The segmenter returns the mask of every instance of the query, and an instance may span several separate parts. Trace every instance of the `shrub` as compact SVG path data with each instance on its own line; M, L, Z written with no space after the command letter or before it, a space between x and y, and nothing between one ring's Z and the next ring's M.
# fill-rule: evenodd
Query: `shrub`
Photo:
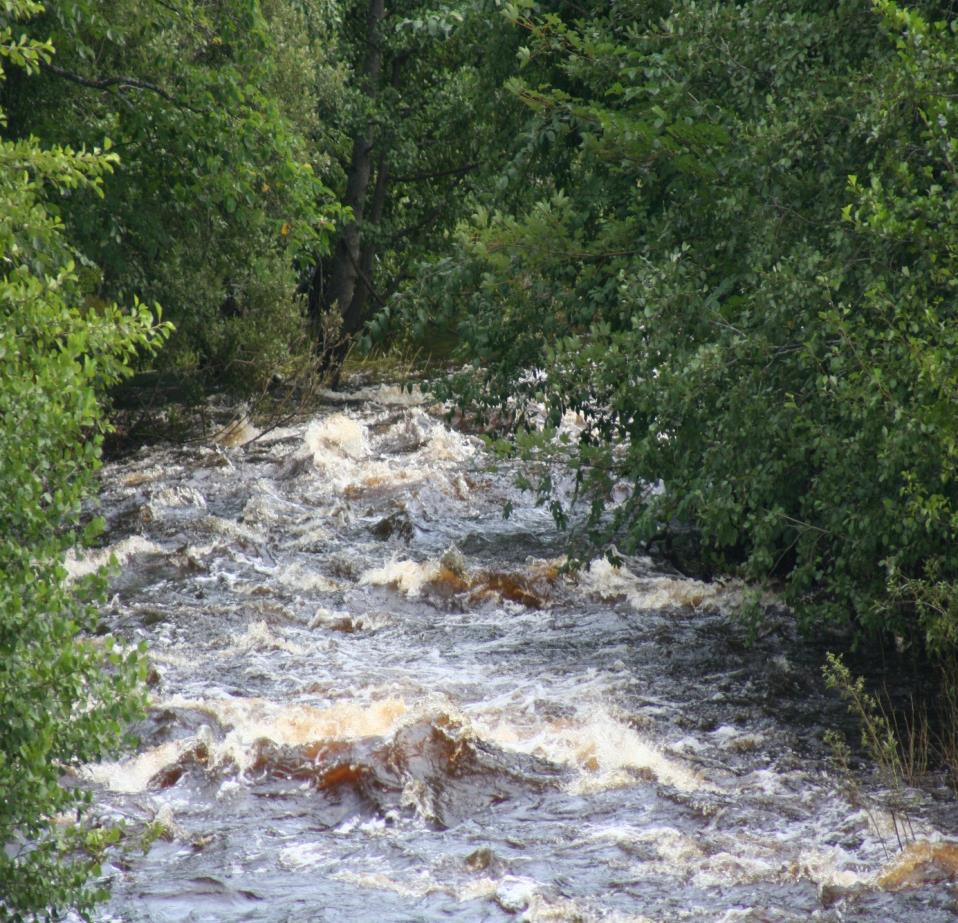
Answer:
M524 76L510 85L530 111L503 195L460 230L459 255L432 273L437 304L457 321L462 354L476 369L446 387L464 401L492 407L542 400L553 424L570 408L587 421L581 440L568 448L591 506L594 538L635 550L680 522L697 530L706 564L779 586L809 626L828 620L903 636L942 651L958 643L958 438L954 405L958 376L955 322L958 184L957 34L953 23L937 22L949 5L761 0L749 3L638 3L554 5L518 0L505 8L528 35ZM611 488L620 480L635 486L630 500L614 506Z
M112 305L88 309L55 206L57 197L84 188L95 191L116 160L107 152L44 148L33 139L0 143L0 484L0 753L0 891L0 920L50 919L69 906L86 912L96 895L87 882L97 870L96 851L115 834L89 828L82 820L89 794L64 782L68 768L101 757L121 743L124 724L140 709L143 660L137 651L124 652L107 638L90 638L97 621L95 601L103 587L102 575L70 584L63 563L66 551L96 533L96 523L81 527L81 503L92 489L104 424L96 395L127 373L127 364L137 349L154 347L168 332L142 304L127 313ZM13 36L16 21L41 9L31 0L7 0L0 13L0 65L7 61L31 73L53 53L50 45Z

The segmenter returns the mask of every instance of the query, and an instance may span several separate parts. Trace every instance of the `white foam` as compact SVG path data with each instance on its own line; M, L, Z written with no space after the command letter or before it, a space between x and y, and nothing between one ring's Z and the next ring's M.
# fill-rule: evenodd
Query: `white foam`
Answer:
M150 661L156 664L163 664L170 667L186 669L195 668L197 664L197 657L194 651L185 652L171 649L168 639L163 639L167 642L164 646L154 643L150 646L149 653Z
M221 543L215 539L213 541L201 544L188 544L185 549L177 553L195 562L199 562L217 552L221 547Z
M295 845L283 848L279 854L278 861L282 867L292 870L298 870L336 864L339 860L327 842L315 842Z
M180 465L171 470L160 465L153 465L141 469L132 471L118 478L117 483L123 487L134 488L169 476L177 471L181 470ZM127 495L132 495L136 491L123 491Z
M175 485L152 491L148 494L149 506L152 511L163 508L176 509L185 509L189 508L206 509L207 505L205 497L196 489L188 485Z
M420 563L409 560L399 560L393 559L386 562L382 567L369 569L360 575L359 585L393 586L412 598L419 596L423 587L428 583L438 578L441 572L441 567L437 562L431 561Z
M496 891L496 900L503 909L514 913L526 910L538 892L539 884L534 880L526 877L506 875L498 884Z
M309 521L284 529L285 543L290 549L316 553L326 550L332 540L332 535L329 530L317 521Z
M145 791L151 779L164 768L176 762L186 749L185 741L178 740L165 743L157 747L146 750L129 759L123 761L98 763L84 767L81 774L92 782L106 786L115 792L126 793L135 793Z
M708 604L715 604L729 592L719 584L709 584L690 579L678 579L661 575L637 576L625 567L616 567L603 557L592 561L588 569L580 577L580 585L588 592L605 600L625 597L632 608L639 610L656 610L685 607L696 608Z
M308 592L317 592L330 593L335 592L341 587L338 583L320 573L297 562L285 564L276 569L271 575L282 584L290 589Z
M788 791L787 782L787 777L769 768L758 768L739 778L738 786L744 791L757 791L769 796L776 796Z
M498 885L496 881L488 877L483 876L477 879L471 880L465 883L459 890L457 894L458 899L462 902L466 902L476 900L489 900L495 897Z
M564 898L550 898L538 893L531 894L528 904L520 919L524 923L601 923L652 923L656 922L645 916L604 911L598 912L591 912L579 902Z
M429 435L434 426L434 422L424 413L419 411L409 414L404 414L401 420L390 426L383 435L383 441L386 446L398 446L399 448L418 449L428 441Z
M386 406L395 406L410 407L422 405L429 399L422 391L418 384L411 385L411 390L396 384L382 384L361 388L354 391L340 392L329 390L323 390L319 392L325 400L338 403L355 402L371 402Z
M334 873L331 878L366 888L392 892L407 898L420 899L433 893L444 892L445 888L429 878L427 873L420 873L417 880L411 880L401 881L380 872L372 873L360 873L348 871Z
M865 828L870 830L880 839L893 842L903 835L903 826L907 823L907 837L927 838L933 835L933 828L918 816L903 818L900 812L890 810L878 803L874 803L853 815Z
M757 749L763 742L765 738L762 734L743 731L729 725L722 725L710 734L722 750L737 752L743 752Z
M796 853L788 841L774 838L763 839L746 834L721 836L713 833L709 839L689 834L670 826L638 827L630 824L600 830L592 834L594 838L609 840L628 848L644 843L655 850L657 858L642 861L633 867L635 877L659 878L664 875L694 882L695 886L704 889L722 888L731 884L740 885L806 879L822 887L828 885L849 888L861 883L872 883L875 876L841 848L801 849Z
M541 884L530 877L505 875L498 880L485 876L467 881L456 890L455 896L461 902L480 900L494 900L504 909L513 913L519 913L518 919L524 923L600 923L657 923L652 919L643 915L624 914L617 911L590 912L582 903L566 898L545 896L540 892Z
M176 831L178 827L172 807L167 803L163 803L158 808L153 818L153 823L160 825L167 831L171 832Z
M564 719L523 727L500 717L489 722L478 721L482 735L506 749L514 750L580 769L580 775L572 789L579 794L636 785L636 772L648 771L660 782L684 791L710 790L714 788L690 768L667 756L655 745L641 736L636 730L618 720L600 707L590 713L586 720Z
M756 920L754 908L749 907L737 907L726 910L720 917L716 918L715 923L752 923Z
M384 613L364 612L353 615L343 610L331 610L321 606L315 612L307 627L311 629L321 628L352 631L357 630L375 630L383 628L391 623L389 616Z
M643 829L635 833L631 839L632 843L647 843L653 846L661 860L673 867L686 867L694 861L700 860L704 855L703 848L695 838L674 828L665 826L657 826Z
M234 797L241 791L242 787L235 779L227 779L222 782L215 796L218 801L227 800Z
M586 418L579 412L571 410L566 410L562 416L556 434L558 436L579 437L588 425Z
M279 705L264 700L231 698L227 700L215 700L200 704L216 714L221 723L232 724L241 740L251 742L264 736L280 744L295 745L330 739L345 740L374 736L385 736L392 732L407 715L406 701L394 698L382 700L366 705L351 701L335 703L323 708L301 705Z
M232 645L237 649L243 651L266 650L282 650L292 654L301 655L305 653L305 648L287 640L279 637L273 633L265 621L260 620L249 625L245 633L235 638Z
M435 794L432 790L423 780L411 778L405 782L401 794L401 805L406 808L412 808L422 820L428 823L437 820L439 813L436 804Z
M438 427L429 440L423 451L424 455L434 461L447 462L462 462L473 457L476 452L476 441L444 427Z
M124 761L94 764L83 768L84 776L117 792L131 793L144 791L153 777L199 744L206 746L211 766L236 766L241 774L249 767L255 754L254 745L258 740L266 739L278 745L294 746L333 740L347 740L375 736L387 736L396 730L407 717L407 705L402 699L390 698L364 705L351 702L336 703L322 709L303 705L281 705L261 699L191 699L181 696L175 696L158 704L160 708L181 708L208 714L229 731L223 739L214 741L209 728L204 727L193 737L165 743Z
M156 554L165 554L164 548L138 534L124 539L119 542L102 549L79 552L74 549L69 550L65 556L64 565L69 579L74 580L93 574L110 563L111 558L115 556L117 564L122 567L128 563L131 558L137 555Z
M794 867L796 877L804 877L821 886L830 886L842 888L851 888L859 884L871 882L874 876L861 866L860 862L838 846L827 850L817 849L802 850Z
M362 424L342 414L311 423L304 437L307 460L324 475L326 491L341 492L351 497L373 490L415 484L436 476L436 471L426 466L410 464L408 457L401 463L394 460L381 460L370 457L366 429Z
M781 860L748 854L741 850L741 844L736 844L737 848L734 854L728 851L722 851L709 855L694 872L693 879L697 886L704 888L716 888L726 886L731 883L740 884L749 884L776 879L783 872Z
M288 517L284 516L284 511L278 504L278 499L270 490L262 488L258 483L259 492L252 496L245 504L242 513L242 518L245 523L256 523L271 524L283 521Z
M702 741L692 736L686 736L680 739L670 742L669 746L669 750L681 753L688 753L697 754L708 748L707 745Z
M312 453L315 464L319 467L325 467L331 456L344 456L354 461L364 458L368 453L368 444L365 426L355 419L344 414L335 414L310 423L304 435L304 443Z
M260 436L262 431L253 425L247 415L232 421L225 427L214 435L212 440L215 444L228 447L235 447L245 445Z
M247 542L254 545L264 543L267 535L259 528L215 515L208 515L197 522L196 526L209 533L219 535L229 539Z
M364 423L346 413L338 413L312 421L303 435L303 447L285 467L291 477L313 468L324 474L323 493L343 494L352 501L371 491L387 490L426 483L448 495L463 499L470 493L468 485L455 468L477 453L478 441L452 432L423 413L416 413L391 428L386 437L387 444L390 432L404 441L411 440L416 452L399 457L377 457L372 454L368 430Z

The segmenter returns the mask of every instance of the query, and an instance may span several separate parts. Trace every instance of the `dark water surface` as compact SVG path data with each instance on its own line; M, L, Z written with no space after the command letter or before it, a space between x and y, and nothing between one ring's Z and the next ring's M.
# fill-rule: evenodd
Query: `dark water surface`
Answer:
M958 918L958 848L948 844L947 813L925 796L910 814L914 842L900 854L890 818L866 776L856 798L830 767L820 733L843 716L821 693L816 666L782 616L751 649L728 613L736 590L667 576L640 559L617 571L600 558L575 580L559 573L562 544L547 513L513 490L511 472L493 470L478 441L451 430L408 395L380 386L295 427L265 434L240 427L226 445L146 449L104 471L108 548L122 563L104 619L127 638L148 641L155 670L152 708L137 755L123 762L87 768L101 812L141 825L155 819L166 832L145 853L133 851L108 868L114 896L97 918L104 921L725 921L944 921ZM70 565L78 572L98 561L95 555ZM507 499L517 510L508 521L500 513Z

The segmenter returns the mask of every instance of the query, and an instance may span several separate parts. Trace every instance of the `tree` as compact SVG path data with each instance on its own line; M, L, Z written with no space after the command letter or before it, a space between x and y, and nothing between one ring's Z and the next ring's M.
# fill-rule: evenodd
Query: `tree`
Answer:
M565 448L577 469L581 495L591 500L588 528L597 544L614 539L623 550L647 549L682 525L700 536L699 567L733 570L780 588L809 624L832 619L948 649L958 638L954 413L954 237L948 219L955 192L954 66L958 56L948 4L822 2L548 4L519 0L504 9L525 40L509 89L529 112L503 162L523 165L517 173L528 192L495 197L459 227L457 253L432 265L429 324L455 323L468 370L439 389L463 403L516 414L542 400L554 425L568 409L581 413L587 424L580 441ZM612 488L624 481L634 488L626 503L612 504Z
M375 153L374 125L368 116L355 129L349 166L346 173L346 186L343 202L350 210L349 218L338 234L332 257L328 282L324 277L322 262L316 266L310 292L310 313L316 338L326 361L335 366L341 363L349 340L361 327L365 319L364 309L371 286L368 276L373 258L371 245L367 242L363 251L360 227L365 215ZM360 93L368 104L374 105L379 92L383 62L383 38L381 28L385 13L385 0L368 0L365 11L365 26L361 41L364 51L358 76ZM385 154L379 154L375 196L370 217L374 224L380 220L387 179ZM333 308L338 309L339 322L335 326L335 342L325 343L327 318Z
M323 253L340 210L322 180L328 146L315 114L322 96L338 93L335 66L326 62L323 49L334 25L324 0L227 0L223 3L63 0L29 23L29 33L53 42L58 54L34 76L11 79L3 97L11 118L6 136L22 139L33 135L76 147L110 137L121 160L102 197L81 191L60 203L71 240L90 262L80 266L96 299L160 301L178 330L162 357L163 365L224 387L256 389L284 368L304 329L303 305L296 295L300 265Z
M142 304L124 312L112 303L89 308L77 269L79 256L69 245L58 213L61 202L82 192L96 194L118 160L106 147L81 152L28 140L0 142L0 477L5 488L0 493L0 843L0 918L7 920L50 919L69 907L88 911L96 895L88 881L97 871L97 851L115 835L82 822L89 794L63 782L68 768L103 757L123 740L122 725L140 710L143 661L138 651L124 651L107 638L93 639L87 634L96 624L102 576L69 584L63 564L65 552L96 532L96 525L81 526L81 504L92 488L104 423L96 398L102 390L125 375L135 351L154 348L168 332ZM0 63L9 62L31 77L54 60L51 44L23 37L21 20L42 10L34 0L8 0L0 14Z
M483 184L478 177L497 168L492 139L502 123L498 108L504 97L496 77L502 61L510 58L514 39L491 2L472 0L446 4L408 0L388 4L380 0L345 3L341 31L340 54L348 68L346 105L323 116L338 125L344 139L340 149L341 174L338 185L350 217L340 225L332 252L316 261L310 284L310 313L318 348L331 369L338 368L350 344L362 336L366 342L386 337L393 298L414 280L416 263L448 246L448 233L466 212L472 191ZM515 105L506 98L506 110Z

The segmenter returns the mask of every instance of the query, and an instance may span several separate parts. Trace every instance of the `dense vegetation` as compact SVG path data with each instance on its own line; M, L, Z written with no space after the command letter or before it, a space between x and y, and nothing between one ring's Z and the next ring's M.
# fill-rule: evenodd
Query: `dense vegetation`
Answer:
M51 42L57 54L36 73L9 80L3 97L14 136L36 135L47 143L95 146L109 138L119 163L101 195L75 195L59 204L71 242L83 256L81 279L89 296L101 300L160 302L178 332L160 360L163 368L228 383L241 380L254 389L281 367L287 347L300 333L295 260L309 259L324 246L338 209L320 179L326 162L316 110L322 97L338 91L322 55L325 26L292 3L227 2L144 3L139 0L57 0L29 24L31 33Z
M558 457L575 467L591 540L630 552L694 536L698 566L776 587L810 628L827 620L948 658L958 646L958 231L958 10L952 2L872 0L619 0L540 3L517 0L0 0L1 128L0 133L0 458L4 487L0 518L0 838L17 847L0 854L0 916L43 914L51 907L89 906L96 835L55 819L85 797L60 783L64 767L99 756L120 741L122 722L138 708L138 657L88 639L101 580L66 582L63 555L83 538L81 503L92 492L109 389L133 371L174 374L204 386L255 392L308 359L334 380L350 346L451 342L461 370L435 387L473 413L508 420L530 458ZM540 405L551 428L570 410L586 423L577 442L533 430ZM156 325L155 302L176 329Z
M95 522L80 529L81 500L91 488L103 420L96 395L124 375L134 349L154 346L165 332L141 303L124 312L114 304L86 305L75 254L67 244L56 204L71 195L97 194L116 157L97 149L78 151L28 140L0 140L0 245L3 255L0 285L0 575L0 840L0 919L18 919L68 906L88 907L95 895L86 886L100 847L111 835L75 822L76 812L89 800L86 792L60 783L65 768L101 757L121 741L123 724L138 710L142 663L137 651L123 652L107 639L84 636L97 624L97 607L91 603L100 581L95 578L69 586L63 557L82 533L93 534ZM16 35L13 23L38 9L30 0L8 0L0 27L0 64L8 62L31 74L52 58L50 45Z
M456 328L462 356L474 364L448 389L465 401L524 414L527 401L545 400L553 424L569 409L584 415L588 428L570 454L591 507L593 533L632 551L680 526L694 528L706 564L779 586L805 622L850 621L873 633L891 632L945 652L958 640L956 462L955 237L949 217L956 203L956 31L952 5L754 0L749 3L619 3L547 13L531 2L515 3L506 13L527 38L518 55L524 67L507 88L529 108L501 195L478 205L473 221L460 227L457 249L431 269L430 289L444 282L438 309ZM635 487L630 500L608 512L611 487L621 480Z

